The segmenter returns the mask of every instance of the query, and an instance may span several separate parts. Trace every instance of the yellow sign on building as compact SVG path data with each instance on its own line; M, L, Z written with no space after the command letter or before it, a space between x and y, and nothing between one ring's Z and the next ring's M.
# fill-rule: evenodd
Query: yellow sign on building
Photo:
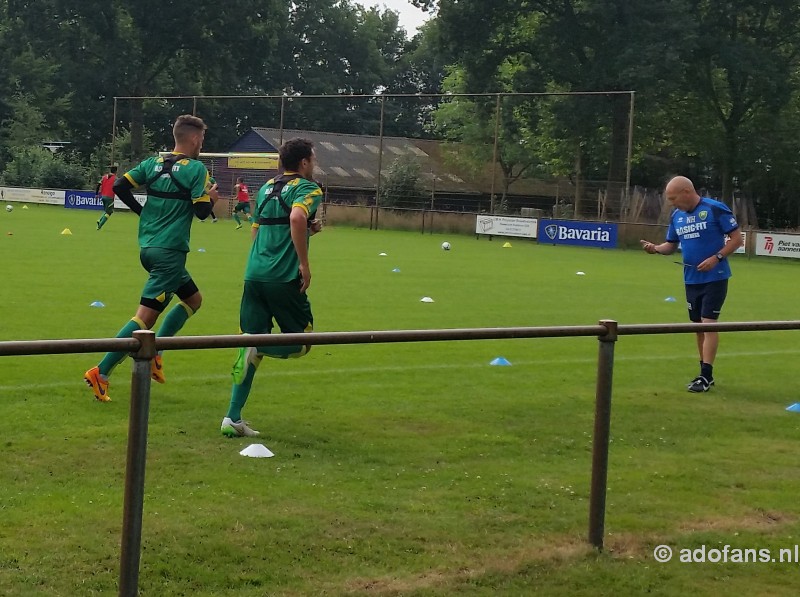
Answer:
M228 157L228 168L235 169L278 170L279 154L255 154L253 155L241 155Z

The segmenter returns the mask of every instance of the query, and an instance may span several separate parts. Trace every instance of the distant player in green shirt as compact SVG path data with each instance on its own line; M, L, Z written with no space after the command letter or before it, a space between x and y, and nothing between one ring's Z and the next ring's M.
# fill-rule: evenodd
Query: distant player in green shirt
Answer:
M240 327L243 334L263 334L272 332L274 319L282 333L310 332L313 328L313 317L306 292L312 280L308 256L309 237L321 230L321 223L314 217L322 198L322 189L312 180L316 161L313 143L306 139L294 138L280 146L279 153L284 173L267 182L258 193L252 227L253 243L246 268L243 295L240 307ZM312 347L305 345L240 349L233 371L233 387L229 409L221 424L221 433L228 437L260 435L241 419L241 412L250 393L255 372L264 356L282 359L303 357Z
M158 332L159 337L174 336L201 306L202 296L185 267L192 221L195 216L201 219L208 217L218 196L215 185L210 185L210 176L205 166L197 159L203 144L206 126L202 119L189 115L177 117L173 127L175 146L171 154L163 157L151 157L137 165L114 183L114 192L135 213L140 216L138 237L141 263L149 275L141 296L139 307L135 315L116 335L121 338L132 337L134 331L152 328L175 294L181 299L167 314ZM84 380L92 388L95 398L103 403L109 401L108 379L114 367L128 355L124 352L109 352L99 364L85 373ZM164 384L161 354L151 362L152 379ZM147 187L147 201L143 207L133 197L132 188Z

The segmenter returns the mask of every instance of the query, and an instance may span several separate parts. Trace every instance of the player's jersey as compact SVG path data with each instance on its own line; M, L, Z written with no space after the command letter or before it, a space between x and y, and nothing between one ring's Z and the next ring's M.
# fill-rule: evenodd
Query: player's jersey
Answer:
M188 252L191 225L194 214L193 204L201 202L210 202L207 187L211 177L202 162L185 157L173 165L172 172L176 179L189 191L190 199L163 198L148 194L147 201L143 207L139 224L139 243L141 248L156 247ZM164 158L159 156L146 159L124 175L136 187L141 186L162 170ZM162 192L180 192L171 177L165 173L150 185L151 189Z
M299 260L293 245L289 224L260 225L256 223L252 226L258 229L252 246L245 273L245 280L271 282L289 282L299 278ZM322 191L318 185L312 181L299 177L286 183L281 192L281 198L290 209L298 206L304 210L306 215L313 214L317 209L322 198ZM268 182L259 190L256 201L256 214L263 218L282 218L287 215L276 198L266 202L274 186L274 179ZM287 171L286 175L294 174Z
M113 173L108 173L101 178L100 183L100 196L107 198L113 198L115 194L113 190L113 185L116 180L116 175Z
M242 203L249 203L250 199L248 187L243 183L239 183L237 193L237 202Z
M731 210L723 203L707 198L702 198L697 206L690 212L675 209L672 213L666 240L672 243L680 242L684 266L684 279L686 284L701 284L731 278L731 272L728 260L724 259L709 272L699 272L696 266L706 259L717 254L725 245L725 236L739 227Z

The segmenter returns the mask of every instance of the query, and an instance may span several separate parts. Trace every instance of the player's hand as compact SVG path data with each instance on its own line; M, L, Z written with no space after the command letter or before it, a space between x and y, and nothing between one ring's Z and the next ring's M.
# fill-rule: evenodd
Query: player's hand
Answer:
M643 239L639 241L643 249L648 253L653 254L657 253L656 246L655 244L650 242Z
M321 220L315 219L310 222L310 225L311 223L309 230L310 230L310 234L313 235L320 232L323 228L323 224Z
M720 262L715 255L706 259L699 264L696 269L701 272L707 272L713 270Z
M301 279L301 283L300 292L304 294L309 287L311 280L311 275L310 268L308 264L305 265L301 264L299 268Z
M220 198L218 191L218 184L214 183L211 187L208 188L207 192L209 196L212 200L212 203L216 203Z

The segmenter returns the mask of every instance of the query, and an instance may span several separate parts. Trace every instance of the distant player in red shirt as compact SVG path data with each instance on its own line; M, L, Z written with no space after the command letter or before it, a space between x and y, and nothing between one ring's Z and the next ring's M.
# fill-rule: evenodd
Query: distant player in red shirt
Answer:
M244 212L247 216L248 221L252 221L252 217L250 215L250 197L248 188L241 177L238 177L233 189L236 196L237 202L234 208L233 217L237 224L237 229L242 229L242 223L237 212Z
M100 230L114 211L114 198L115 194L113 190L113 186L116 179L117 166L111 166L108 173L103 176L99 181L96 188L96 196L102 200L105 212L97 222L97 230Z

